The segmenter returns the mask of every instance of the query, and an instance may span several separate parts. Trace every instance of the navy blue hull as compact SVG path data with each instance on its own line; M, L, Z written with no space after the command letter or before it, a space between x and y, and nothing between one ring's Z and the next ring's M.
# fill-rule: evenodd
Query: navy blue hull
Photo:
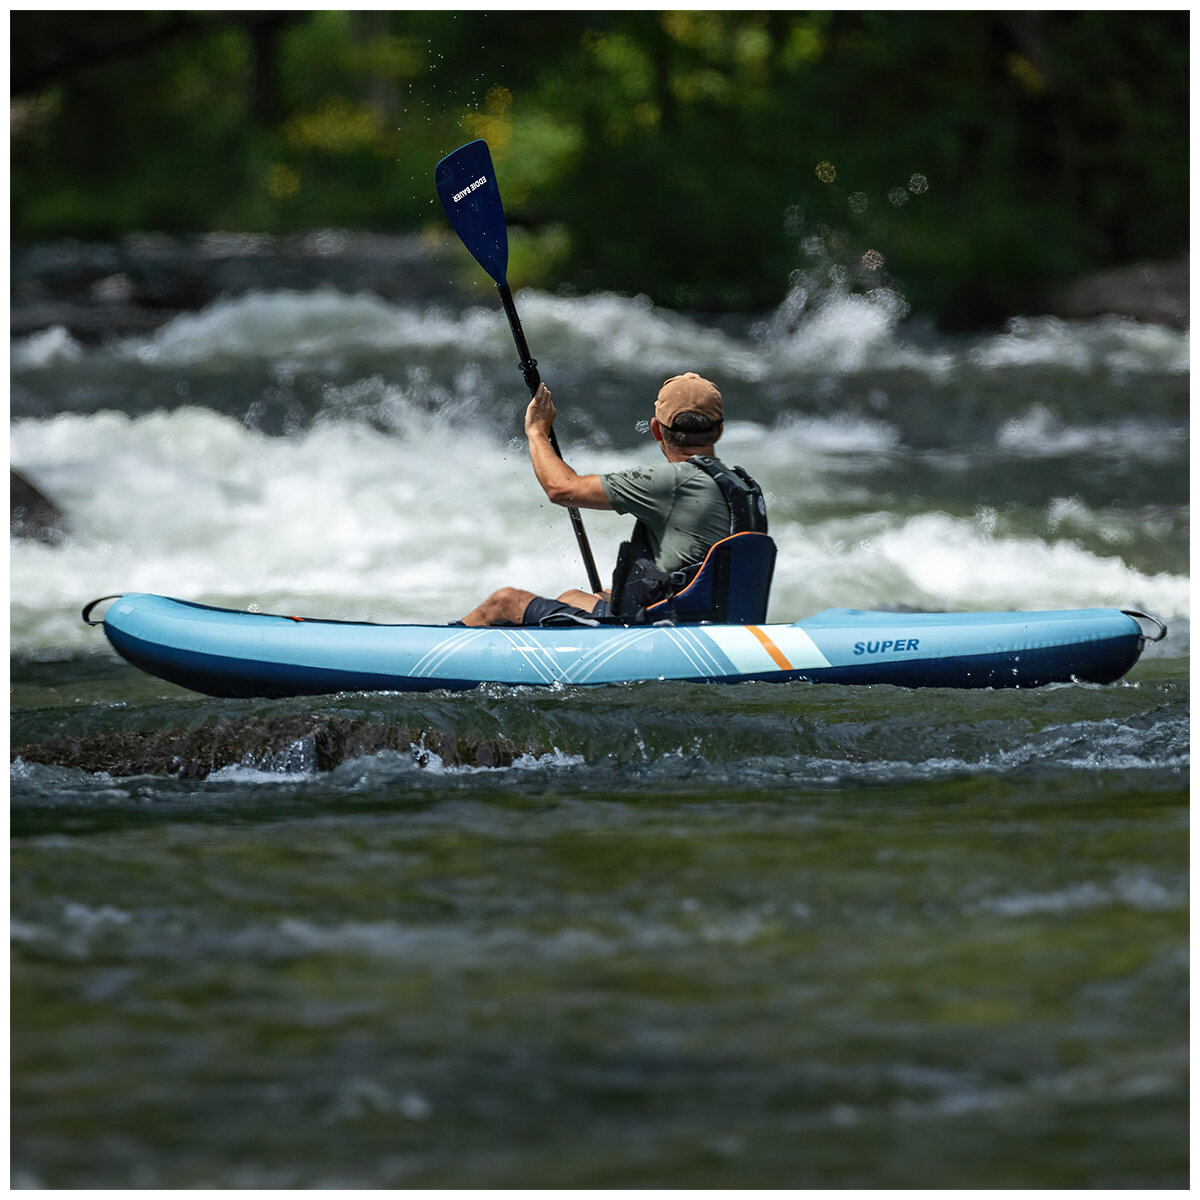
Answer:
M466 690L479 686L478 680L435 679L415 680L401 688L394 677L374 673L333 668L301 667L286 663L253 661L154 645L124 634L110 633L110 643L127 662L146 672L190 690L217 697L274 699L305 695L324 695L348 692Z
M1124 676L1137 662L1143 646L1140 635L1129 635L1087 644L1086 648L1075 646L1062 646L1016 652L1006 656L993 653L908 662L879 663L833 667L802 675L816 682L847 684L888 684L905 687L986 688L1026 688L1073 680L1102 684L1112 683Z

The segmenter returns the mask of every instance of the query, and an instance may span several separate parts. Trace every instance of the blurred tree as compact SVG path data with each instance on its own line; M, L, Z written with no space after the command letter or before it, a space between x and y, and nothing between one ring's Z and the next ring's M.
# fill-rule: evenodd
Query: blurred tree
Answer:
M145 12L96 12L83 21L80 14L66 14L53 10L26 10L12 13L13 52L10 64L11 95L21 96L120 60L153 54L177 39L193 36L212 27L212 19L198 14Z
M12 237L109 237L135 229L289 231L326 226L445 230L430 181L434 162L469 137L484 136L493 148L511 221L533 233L521 271L537 262L540 282L646 293L659 302L691 308L760 310L780 302L790 273L817 247L852 281L882 267L901 282L914 305L950 321L987 321L1026 306L1072 272L1185 251L1188 237L1188 13L1165 11L563 11L64 12L12 12Z

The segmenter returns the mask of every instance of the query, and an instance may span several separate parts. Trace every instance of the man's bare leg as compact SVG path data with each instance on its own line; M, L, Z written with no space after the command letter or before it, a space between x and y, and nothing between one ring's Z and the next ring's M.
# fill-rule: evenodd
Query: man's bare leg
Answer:
M577 589L571 589L557 597L558 601L571 605L590 613L594 610L599 600L608 598L608 593L596 594L587 592Z
M519 589L506 587L496 591L463 619L463 623L468 626L517 625L521 624L525 610L531 600L535 598L535 593Z
M463 619L463 624L469 626L514 625L521 624L527 605L536 597L534 593L514 588L502 588L495 592ZM556 598L560 601L591 613L601 599L608 600L610 593L606 591L595 594L576 589L571 589Z

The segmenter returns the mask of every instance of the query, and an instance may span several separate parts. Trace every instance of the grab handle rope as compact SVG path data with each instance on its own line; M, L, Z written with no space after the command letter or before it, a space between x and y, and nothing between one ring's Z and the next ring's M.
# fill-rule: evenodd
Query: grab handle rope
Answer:
M82 618L85 623L92 626L103 624L103 618L96 620L91 619L90 614L95 607L107 600L119 599L124 594L115 594L113 595L103 596L92 601L85 606L82 611Z
M1157 642L1163 640L1167 635L1167 625L1157 618L1137 610L1121 610L1123 614L1129 616L1139 623L1143 620L1151 622L1158 630L1157 636L1149 635L1143 630L1142 635L1147 641Z

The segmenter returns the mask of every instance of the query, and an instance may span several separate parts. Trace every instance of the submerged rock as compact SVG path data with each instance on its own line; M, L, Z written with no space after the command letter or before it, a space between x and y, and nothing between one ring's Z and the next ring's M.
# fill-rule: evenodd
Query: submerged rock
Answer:
M61 326L76 340L93 344L107 337L149 333L180 313L197 311L218 299L257 291L335 289L349 295L366 292L397 303L449 303L462 296L453 267L466 253L451 244L442 263L440 244L420 234L390 235L321 230L310 234L285 236L213 234L178 237L160 234L128 235L115 243L55 242L16 249L10 274L10 336L19 337Z
M395 725L313 713L294 716L224 720L196 729L98 734L13 747L10 758L120 776L148 774L201 780L222 767L245 766L268 771L330 771L344 761L385 750L410 751L422 767L435 760L447 766L503 767L511 765L520 752L506 740L465 738L441 731L417 730Z
M1086 319L1099 316L1114 315L1182 330L1188 329L1190 320L1190 261L1186 257L1173 263L1144 263L1100 272L1078 280L1062 290L1056 298L1054 315L1075 319Z
M44 541L54 541L66 531L65 515L58 506L19 471L10 467L10 535L14 537L34 538Z

